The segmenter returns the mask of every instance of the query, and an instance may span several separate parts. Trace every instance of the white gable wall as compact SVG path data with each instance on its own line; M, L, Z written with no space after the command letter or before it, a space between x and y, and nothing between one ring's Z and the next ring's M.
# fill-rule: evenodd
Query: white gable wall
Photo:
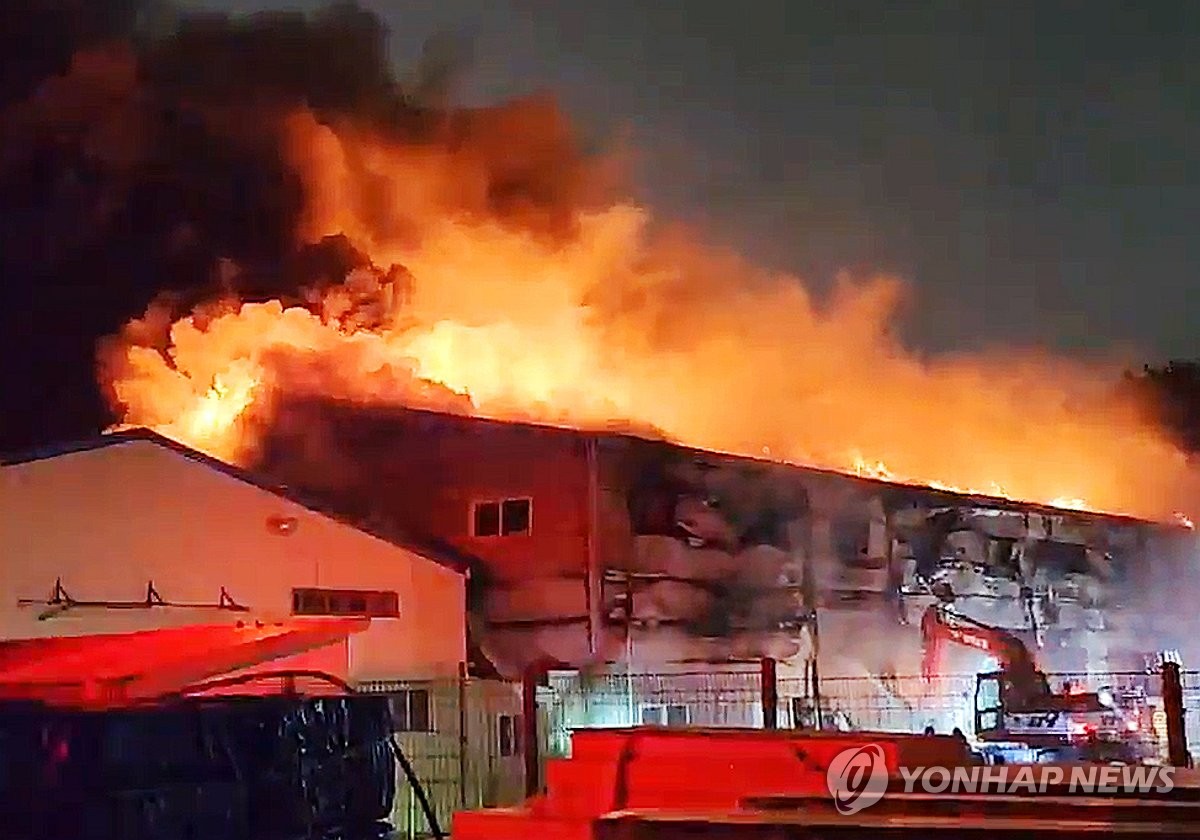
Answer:
M151 441L137 440L0 468L0 638L16 638L126 631L167 625L230 621L245 618L245 614L168 608L121 610L82 608L42 622L36 619L43 606L17 607L18 598L48 598L57 577L74 600L133 601L144 599L149 579L167 602L216 604L222 586L255 616L271 619L290 615L292 586L398 591L400 619L373 619L371 629L351 638L347 676L356 680L451 676L465 657L465 601L463 577L413 552L375 538ZM269 524L272 517L295 517L296 526L285 536Z

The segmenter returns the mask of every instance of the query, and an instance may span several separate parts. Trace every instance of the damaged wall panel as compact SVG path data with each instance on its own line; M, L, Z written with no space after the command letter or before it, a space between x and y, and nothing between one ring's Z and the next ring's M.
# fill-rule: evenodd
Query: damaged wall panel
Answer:
M374 410L328 402L299 402L285 407L286 422L271 436L261 468L384 527L447 542L468 557L472 567L472 636L500 673L514 675L533 660L600 669L628 661L640 671L771 658L798 665L816 654L814 623L818 621L822 675L916 672L920 648L919 615L931 602L948 600L969 617L1025 635L1046 667L1128 668L1162 646L1129 611L1141 604L1166 537L1188 539L1180 530L1123 518L1052 509L689 449L661 441L409 410ZM472 533L472 504L482 499L529 499L529 532L483 536Z

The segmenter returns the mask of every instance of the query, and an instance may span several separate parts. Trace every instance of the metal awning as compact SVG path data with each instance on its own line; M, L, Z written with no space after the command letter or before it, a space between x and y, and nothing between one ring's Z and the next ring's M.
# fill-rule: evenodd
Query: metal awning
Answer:
M369 618L321 618L268 622L240 622L222 625L198 625L123 633L8 641L0 644L0 699L41 701L53 705L96 708L126 706L157 699L206 680L339 642L369 627Z

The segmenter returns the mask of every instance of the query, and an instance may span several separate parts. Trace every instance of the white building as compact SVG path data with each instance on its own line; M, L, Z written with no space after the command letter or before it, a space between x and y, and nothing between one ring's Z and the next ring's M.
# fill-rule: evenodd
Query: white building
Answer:
M151 433L135 431L104 436L72 448L39 453L0 465L0 640L120 632L172 626L329 615L370 615L371 627L342 643L286 661L291 666L314 667L352 682L455 678L466 655L465 578L436 549L384 540L324 514L234 468Z

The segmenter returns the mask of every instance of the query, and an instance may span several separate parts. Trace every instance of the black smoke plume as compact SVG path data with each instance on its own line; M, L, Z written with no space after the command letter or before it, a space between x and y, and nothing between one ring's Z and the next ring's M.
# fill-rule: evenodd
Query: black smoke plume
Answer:
M301 243L295 234L305 198L300 180L281 154L282 119L301 108L327 124L350 122L392 142L473 148L493 173L484 206L461 208L552 232L564 224L577 200L579 179L570 177L576 152L566 132L551 131L547 143L532 145L520 119L509 119L504 108L471 112L446 110L456 73L470 57L460 38L433 38L417 68L401 82L389 61L386 29L375 15L351 3L338 3L309 16L293 11L244 17L180 12L150 0L30 0L3 5L0 20L5 59L0 76L0 263L5 405L0 426L0 451L92 433L110 420L94 371L97 340L114 332L163 293L182 309L224 290L246 299L269 297L303 300L305 288L342 279L337 275L368 261L341 242ZM555 128L554 106L525 104L517 112Z

